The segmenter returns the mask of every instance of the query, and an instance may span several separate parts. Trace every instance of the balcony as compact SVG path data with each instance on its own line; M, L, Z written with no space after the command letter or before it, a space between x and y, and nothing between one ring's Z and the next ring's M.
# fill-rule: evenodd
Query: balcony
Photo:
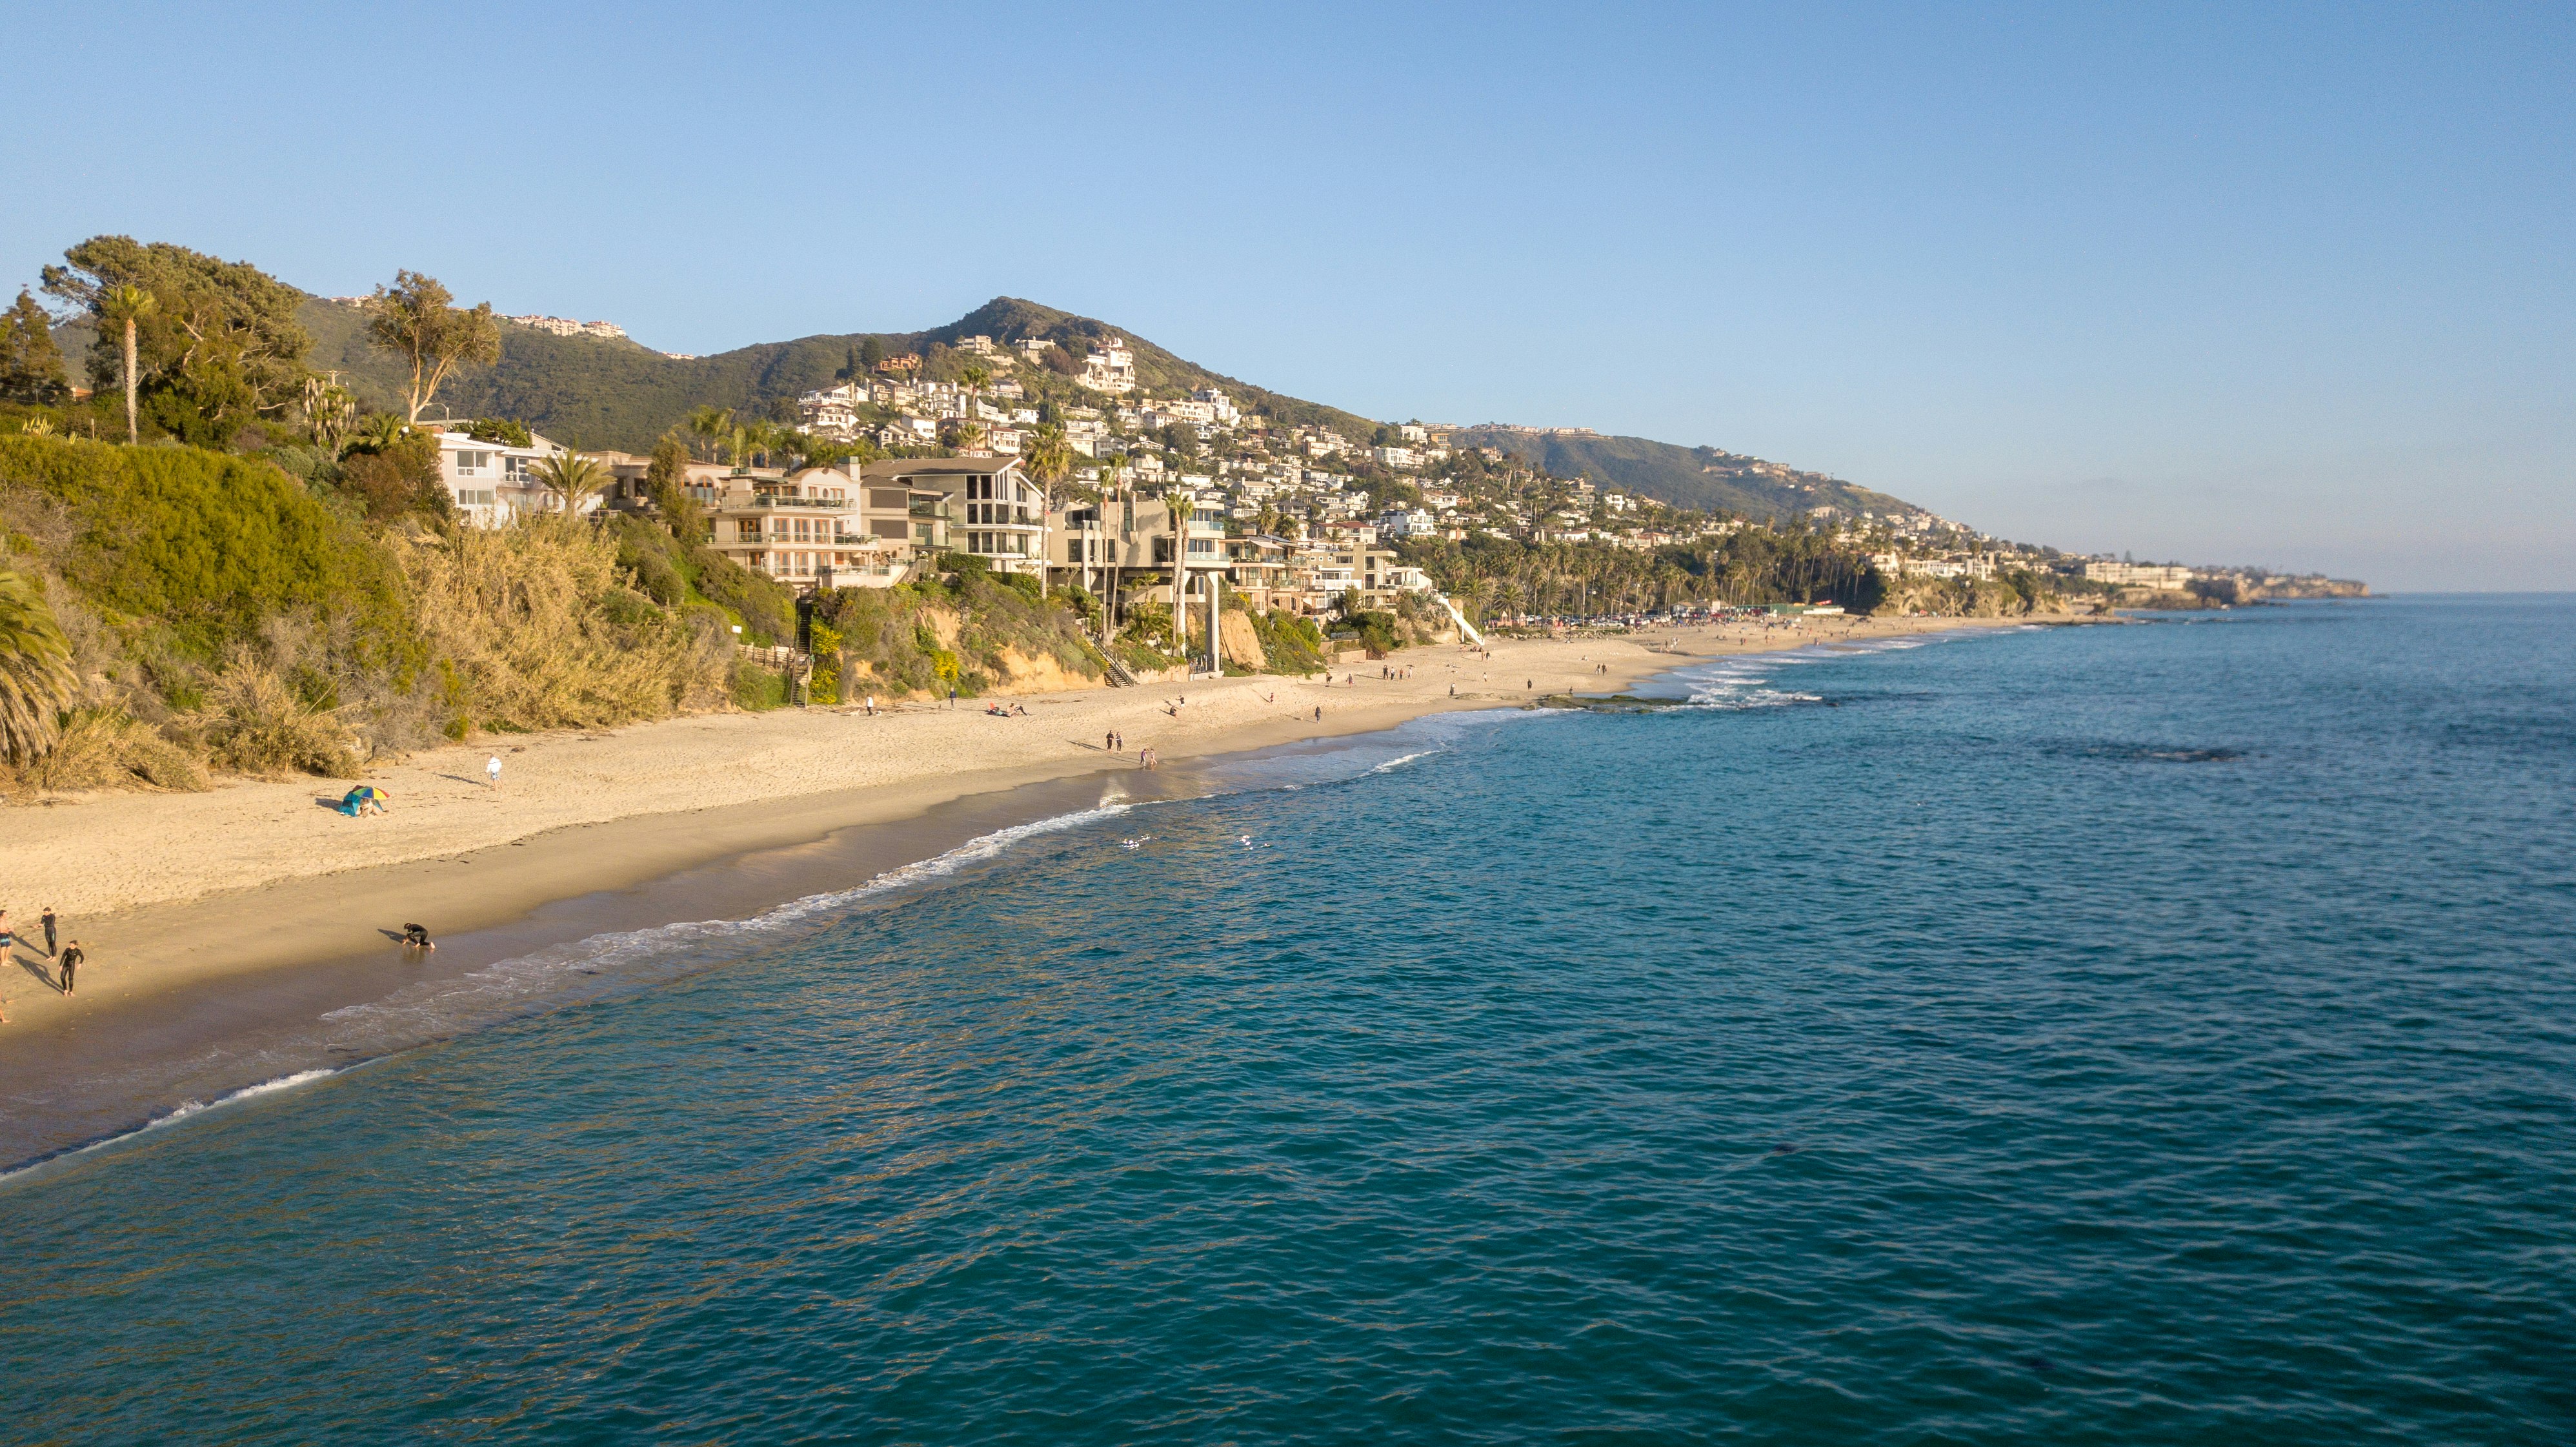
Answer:
M751 506L763 508L787 508L847 511L854 507L854 503L846 499L826 499L764 494L759 494L749 500Z

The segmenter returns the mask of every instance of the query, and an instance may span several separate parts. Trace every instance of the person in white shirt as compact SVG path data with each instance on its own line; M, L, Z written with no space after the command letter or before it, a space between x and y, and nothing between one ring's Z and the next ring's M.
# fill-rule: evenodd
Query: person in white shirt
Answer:
M485 769L490 788L497 790L502 772L502 762L496 753L488 759Z

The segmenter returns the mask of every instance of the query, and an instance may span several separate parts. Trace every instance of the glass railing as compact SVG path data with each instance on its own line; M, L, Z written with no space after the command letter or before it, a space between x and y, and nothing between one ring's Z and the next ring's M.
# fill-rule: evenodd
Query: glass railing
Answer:
M786 507L831 510L849 510L855 505L847 499L824 499L762 494L753 496L749 502L756 507Z

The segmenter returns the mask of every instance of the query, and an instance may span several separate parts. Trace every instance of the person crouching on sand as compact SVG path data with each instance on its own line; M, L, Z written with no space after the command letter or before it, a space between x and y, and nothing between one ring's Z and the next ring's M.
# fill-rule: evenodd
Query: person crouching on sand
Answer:
M431 939L425 926L415 923L407 923L403 928L402 943L407 947L434 951L437 947Z

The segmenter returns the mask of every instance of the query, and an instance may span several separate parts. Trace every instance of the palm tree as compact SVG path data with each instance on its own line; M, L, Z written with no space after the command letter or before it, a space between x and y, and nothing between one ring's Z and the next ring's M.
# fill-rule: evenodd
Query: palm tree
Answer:
M361 449L380 453L388 450L412 430L403 420L388 413L378 413L366 418L364 424L354 429L349 436L350 444Z
M728 410L710 405L697 408L690 414L687 425L691 432L706 441L711 459L719 454L722 442L731 432L733 425L732 413Z
M102 294L99 304L101 318L112 325L121 324L123 335L123 372L130 445L139 440L137 397L137 325L140 320L153 314L157 308L156 300L149 291L131 284L119 284Z
M1030 474L1039 481L1051 505L1055 501L1057 489L1070 474L1072 453L1060 424L1043 424L1033 431L1031 441L1023 452Z
M78 684L69 664L69 643L38 588L18 572L0 571L0 752L13 762L26 763L45 754L57 735L60 714Z
M576 452L558 452L540 461L533 470L536 480L558 499L566 515L577 515L580 500L609 481L607 470L596 460Z

